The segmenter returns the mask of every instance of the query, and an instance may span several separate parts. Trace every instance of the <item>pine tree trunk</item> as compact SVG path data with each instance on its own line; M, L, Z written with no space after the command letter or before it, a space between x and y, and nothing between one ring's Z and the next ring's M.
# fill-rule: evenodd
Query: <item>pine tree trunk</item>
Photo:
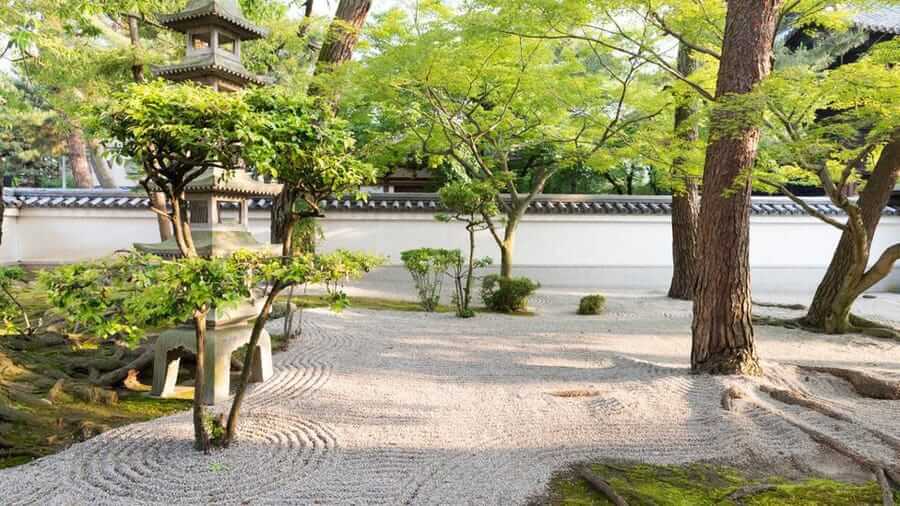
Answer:
M759 128L751 126L735 131L734 124L752 125L734 114L720 111L712 120L703 178L703 195L700 214L699 238L700 252L694 296L691 366L694 372L718 374L757 374L761 372L755 348L751 314L749 258L749 213L751 190L749 182L739 180L752 166L755 160L760 134ZM748 94L771 70L772 46L780 0L728 0L725 31L716 91L717 101L727 100L726 94ZM731 195L723 195L728 189L735 189Z
M700 193L696 179L684 166L685 160L680 157L673 161L673 177L680 180L683 187L674 192L672 198L672 236L673 274L668 294L670 298L692 300L696 274L695 273L698 219L700 207ZM699 138L699 129L690 118L697 112L690 102L685 101L676 107L674 128L676 137L687 143L695 141ZM680 44L678 56L678 71L686 77L697 69L697 62L692 58L690 49Z
M825 275L819 284L805 319L805 323L810 326L823 329L827 326L836 328L834 324L827 323L840 321L849 315L850 307L856 298L837 304L843 296L842 288L847 277L854 269L853 250L853 242L850 231L845 231L841 237ZM870 245L878 224L897 181L900 170L900 138L896 138L885 146L867 183L857 203L861 213Z
M333 21L328 30L325 41L320 52L316 68L316 74L320 73L349 60L358 41L360 31L365 21L372 4L372 0L340 0Z
M73 127L67 138L67 145L69 161L69 165L77 188L93 188L93 178L91 169L88 161L85 141L83 132L78 128Z
M104 151L102 145L95 141L90 142L93 171L101 187L105 189L113 189L117 188L110 166L104 155Z

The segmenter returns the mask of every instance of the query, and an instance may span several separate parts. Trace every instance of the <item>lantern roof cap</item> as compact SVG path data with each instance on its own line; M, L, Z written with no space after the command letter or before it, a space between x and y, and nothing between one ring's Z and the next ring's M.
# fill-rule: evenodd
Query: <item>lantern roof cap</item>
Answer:
M272 83L268 77L254 74L249 71L238 61L233 58L228 58L211 52L189 58L179 63L169 65L157 66L152 67L154 75L168 79L179 80L178 76L185 76L189 78L197 74L208 74L217 75L226 79L238 82L244 87L248 84L265 85Z
M239 169L231 171L219 168L211 168L206 170L198 177L185 187L185 193L189 194L204 193L236 195L246 198L253 197L269 197L278 195L282 188L281 184L264 182L255 178L245 170Z
M186 33L189 29L204 26L219 26L232 31L243 40L251 40L263 38L268 34L267 30L254 24L245 18L237 0L191 0L183 11L172 14L160 15L159 20L162 25L179 32Z

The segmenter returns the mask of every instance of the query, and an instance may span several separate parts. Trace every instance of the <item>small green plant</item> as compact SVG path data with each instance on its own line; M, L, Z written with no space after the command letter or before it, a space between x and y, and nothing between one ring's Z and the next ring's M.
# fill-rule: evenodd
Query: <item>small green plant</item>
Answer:
M421 248L402 252L401 259L413 278L421 305L425 311L432 312L439 306L444 275L461 256L458 250Z
M468 259L464 259L460 251L456 250L454 260L447 272L454 281L455 291L453 299L458 317L467 318L474 316L474 312L470 308L471 294L477 269L486 267L493 262L489 257L475 259L475 232L489 229L489 219L498 213L497 200L506 180L502 178L495 178L485 181L476 181L466 180L450 182L439 190L439 196L442 206L449 212L436 215L436 220L444 222L464 222L468 237Z
M512 278L507 278L497 275L489 275L484 278L481 293L482 299L487 308L491 310L506 313L522 311L526 309L528 297L534 293L540 286L540 284L526 277Z
M600 294L594 294L583 297L580 301L577 313L580 315L597 315L603 312L606 302L606 300L604 296Z

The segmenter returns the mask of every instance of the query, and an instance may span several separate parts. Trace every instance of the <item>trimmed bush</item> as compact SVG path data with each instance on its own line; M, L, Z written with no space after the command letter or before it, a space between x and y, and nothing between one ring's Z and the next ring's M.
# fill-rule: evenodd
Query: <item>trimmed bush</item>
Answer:
M580 315L597 315L603 312L605 308L606 299L603 295L597 294L594 294L583 297L580 301L577 313Z
M425 311L430 312L435 311L439 305L444 274L461 256L460 250L420 248L401 252L401 259L407 269L414 280L420 303Z
M484 278L481 293L482 299L487 308L494 311L509 313L526 310L528 297L534 293L540 286L540 284L526 277L514 278L505 278L498 275L489 275Z

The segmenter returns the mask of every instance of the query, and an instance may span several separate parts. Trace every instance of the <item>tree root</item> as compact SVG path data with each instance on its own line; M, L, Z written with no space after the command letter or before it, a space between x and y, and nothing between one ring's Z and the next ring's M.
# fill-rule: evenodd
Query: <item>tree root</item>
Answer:
M808 309L806 305L800 304L789 304L775 303L765 302L753 300L752 304L757 306L793 310L802 310L804 311Z
M896 469L891 465L873 460L853 449L841 441L826 434L807 423L762 400L749 395L734 386L736 398L740 398L760 409L783 420L803 432L814 441L848 458L874 474L882 490L884 506L894 506L893 491L888 476L892 480L900 474L900 470Z
M742 504L742 500L748 497L776 489L775 485L767 484L757 484L755 485L749 485L741 488L733 492L727 496L727 499L738 504Z
M877 437L883 442L894 449L896 451L900 452L900 439L894 436L868 426L856 420L848 414L839 411L811 397L795 392L763 385L759 389L766 393L776 400L785 404L793 405L803 407L819 413L825 416L848 423L858 425Z
M854 389L861 396L873 399L886 400L900 400L900 382L880 378L865 372L856 370L830 367L798 366L801 370L831 375L847 381Z
M893 339L900 340L900 330L886 324L864 318L851 313L849 316L849 322L852 326L851 331L856 332L873 337L888 339Z
M82 401L94 404L98 403L108 405L113 405L117 404L119 399L116 391L106 389L92 385L79 384L61 379L48 391L48 398L53 402L57 402L65 398L63 394L68 395Z
M778 327L794 330L802 330L810 332L819 333L824 332L820 329L806 325L803 318L783 318L764 315L752 315L752 321L754 325L760 325Z
M595 474L586 466L576 468L576 470L579 476L585 480L596 490L601 493L615 506L628 506L627 501L617 493L609 483Z
M100 386L114 386L121 382L127 378L130 370L141 370L147 367L153 362L154 354L154 349L146 349L135 359L129 363L119 368L101 375L92 381L93 384Z

